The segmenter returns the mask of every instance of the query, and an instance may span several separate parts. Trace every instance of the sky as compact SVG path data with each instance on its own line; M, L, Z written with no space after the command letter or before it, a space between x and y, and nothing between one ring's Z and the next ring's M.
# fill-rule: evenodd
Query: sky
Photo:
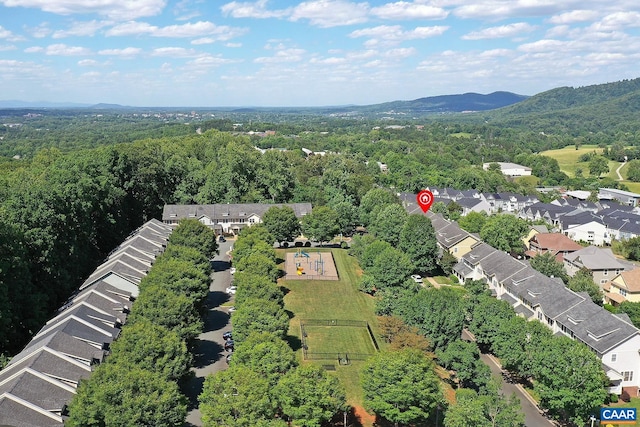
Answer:
M310 0L306 1L278 0L237 1L215 0L0 0L0 99L39 102L113 103L131 106L190 106L194 107L237 106L304 106L365 105L431 96L476 92L508 91L523 95L532 95L561 86L578 87L640 77L640 0Z

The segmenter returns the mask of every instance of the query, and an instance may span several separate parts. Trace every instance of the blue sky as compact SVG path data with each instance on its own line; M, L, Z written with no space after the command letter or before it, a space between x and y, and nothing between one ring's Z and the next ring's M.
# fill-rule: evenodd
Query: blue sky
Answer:
M8 100L95 103L101 102L137 106L315 106L375 103L465 92L489 93L500 89L530 96L560 86L582 86L640 77L640 2L636 0L418 0L385 1L311 0L302 2L279 0L238 1L203 0L0 0L0 99Z

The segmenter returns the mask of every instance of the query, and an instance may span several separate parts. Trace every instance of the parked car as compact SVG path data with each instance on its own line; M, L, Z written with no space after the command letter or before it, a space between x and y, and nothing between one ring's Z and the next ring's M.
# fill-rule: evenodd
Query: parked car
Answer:
M232 313L236 310L235 306L229 306L228 309L228 313Z
M237 290L237 286L233 285L228 287L227 287L225 291L228 294L233 295L235 294Z
M414 283L423 284L423 280L421 276L416 274L415 274L410 277L416 282Z
M226 362L229 363L230 363L232 356L232 354L228 354L226 357Z
M220 235L218 241L224 243L222 242L226 242L226 238L222 235Z
M233 274L231 275L235 274L236 270L236 268L235 267L231 267L230 270L230 274Z
M226 331L228 332L224 332L222 336L224 338L222 339L228 340L232 339L232 332L230 331Z

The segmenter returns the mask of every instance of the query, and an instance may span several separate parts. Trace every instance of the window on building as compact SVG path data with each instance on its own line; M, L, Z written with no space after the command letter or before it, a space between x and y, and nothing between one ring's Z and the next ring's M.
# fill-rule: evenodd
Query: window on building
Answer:
M624 289L619 289L620 294L625 297L627 296L627 291Z
M611 355L611 362L616 362L617 360L617 355L618 354L614 353L612 354Z
M627 382L629 381L633 381L633 371L624 371L623 373L622 371L623 377L623 381Z
M603 270L603 275L606 276L608 275L608 270Z

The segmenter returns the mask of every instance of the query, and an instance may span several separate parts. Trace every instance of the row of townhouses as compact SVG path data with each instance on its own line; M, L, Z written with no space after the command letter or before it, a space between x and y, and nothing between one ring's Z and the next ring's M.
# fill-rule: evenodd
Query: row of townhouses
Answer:
M609 392L620 394L625 389L633 396L637 395L640 387L640 332L631 322L627 314L613 314L593 302L588 294L572 292L558 279L550 278L536 271L525 261L516 259L505 253L497 250L482 241L478 237L463 230L454 222L444 219L441 215L428 212L433 224L440 250L452 253L458 261L454 268L455 275L463 282L468 279L485 281L494 296L509 303L517 314L528 320L537 320L548 326L554 334L567 336L583 343L597 354L610 381ZM408 213L422 213L414 197L406 199L404 204Z
M287 206L293 209L296 217L301 218L311 212L313 206L309 203L267 204L256 204L220 204L198 205L165 205L163 211L162 220L165 224L172 225L176 225L181 219L186 218L196 219L202 223L213 228L217 235L226 234L236 235L244 228L252 225L261 223L264 215L269 208Z
M52 319L48 321L23 350L13 358L0 373L0 425L21 427L34 426L62 426L66 415L66 407L76 393L79 382L91 375L94 366L102 362L108 353L111 343L119 336L120 328L125 322L132 303L138 295L138 284L150 269L157 256L164 251L172 228L156 220L151 220L130 235L90 276Z

